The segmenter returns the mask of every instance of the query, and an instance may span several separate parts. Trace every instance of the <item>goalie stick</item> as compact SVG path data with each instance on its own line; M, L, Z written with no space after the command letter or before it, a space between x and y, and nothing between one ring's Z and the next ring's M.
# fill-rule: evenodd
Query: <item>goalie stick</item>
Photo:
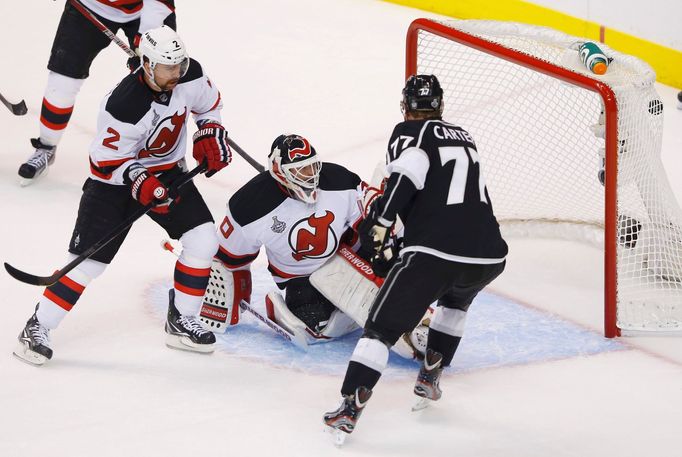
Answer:
M105 35L113 42L119 46L129 57L137 57L137 54L122 40L100 21L86 8L77 0L68 0L83 16L91 22ZM259 172L262 172L266 169L241 148L238 144L228 137L227 141L230 147L236 151L240 156ZM2 99L4 103L6 101Z
M19 116L27 114L27 107L24 100L22 100L18 103L14 104L10 102L0 93L0 100L13 114Z
M246 302L243 299L240 303L240 307L254 315L259 320L264 323L282 337L293 344L300 349L307 351L308 347L307 343L301 335L298 336L290 333L275 322L264 316L257 311Z
M51 276L38 276L20 270L5 262L4 267L11 276L20 281L29 284L39 286L49 286L55 283L78 265L91 256L123 232L138 219L151 210L156 204L152 203L142 207L109 232L108 234L62 268L57 270ZM207 167L206 161L181 177L173 187L178 189L190 181L197 175L206 171Z

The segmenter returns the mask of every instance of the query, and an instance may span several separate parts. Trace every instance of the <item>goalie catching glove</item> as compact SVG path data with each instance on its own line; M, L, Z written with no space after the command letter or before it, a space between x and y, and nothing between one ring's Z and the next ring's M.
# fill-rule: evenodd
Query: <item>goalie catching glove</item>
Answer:
M208 165L206 176L210 177L228 165L231 161L232 157L232 153L227 140L228 136L226 131L222 125L213 122L201 125L199 129L193 136L193 157L201 164L205 159Z
M168 214L170 205L174 201L170 197L170 191L156 176L148 171L146 167L138 163L134 163L125 171L125 182L130 185L131 193L132 197L142 205L146 206L153 203L155 204L151 211L162 214Z

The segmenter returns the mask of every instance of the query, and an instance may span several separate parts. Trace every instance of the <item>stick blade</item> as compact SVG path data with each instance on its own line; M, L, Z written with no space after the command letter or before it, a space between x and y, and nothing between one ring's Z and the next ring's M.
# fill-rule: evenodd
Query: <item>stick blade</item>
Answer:
M11 105L11 109L12 113L18 116L24 115L28 112L26 104L24 100L21 100L19 103Z
M39 286L48 286L54 284L57 280L55 275L44 277L36 276L22 271L16 268L5 262L4 266L7 272L14 278L21 282L32 285Z

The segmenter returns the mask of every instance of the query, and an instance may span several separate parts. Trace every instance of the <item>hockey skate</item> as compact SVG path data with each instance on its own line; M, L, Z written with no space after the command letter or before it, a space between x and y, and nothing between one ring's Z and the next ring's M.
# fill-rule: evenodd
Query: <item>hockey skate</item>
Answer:
M43 365L47 360L51 359L53 352L49 345L49 329L44 326L39 322L35 312L27 322L25 327L18 338L19 343L13 353L14 356L23 361L32 365L39 366Z
M171 348L204 353L210 353L214 351L214 344L216 340L213 333L203 328L197 317L186 315L181 315L174 304L175 293L174 289L169 289L169 306L165 330L167 334L166 345Z
M414 393L421 398L412 408L412 411L418 411L424 409L433 401L439 400L442 396L442 392L439 386L439 380L443 370L441 366L442 360L442 354L427 348L426 356L417 378L414 388Z
M56 156L56 146L49 146L42 143L38 137L30 140L32 145L35 149L34 153L30 156L28 160L20 166L18 173L21 178L20 182L21 186L25 186L29 185L42 176L47 174L49 166L53 164Z
M329 431L333 434L335 445L339 446L343 444L347 435L352 433L359 418L367 402L372 395L372 391L364 386L359 386L353 395L344 395L341 404L337 410L324 414L323 420Z

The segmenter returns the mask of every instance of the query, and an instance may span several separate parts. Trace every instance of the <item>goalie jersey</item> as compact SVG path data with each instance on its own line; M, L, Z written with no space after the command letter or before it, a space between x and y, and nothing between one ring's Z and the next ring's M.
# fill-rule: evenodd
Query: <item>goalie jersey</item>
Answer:
M364 185L358 176L340 165L325 162L322 166L315 204L307 204L293 198L265 171L253 178L232 196L227 205L227 213L219 227L220 246L217 258L230 269L245 269L257 257L261 246L265 246L265 250L269 264L268 268L279 287L283 289L289 279L310 275L334 255L345 232L350 228L355 229L362 217L361 208L362 189Z
M158 93L149 88L143 79L141 69L127 76L101 102L97 125L98 132L90 147L90 158L91 178L111 184L123 185L123 173L134 160L156 174L179 165L183 167L187 140L187 121L192 114L196 123L208 121L220 123L221 98L219 92L205 74L197 61L191 59L187 72L172 91Z

